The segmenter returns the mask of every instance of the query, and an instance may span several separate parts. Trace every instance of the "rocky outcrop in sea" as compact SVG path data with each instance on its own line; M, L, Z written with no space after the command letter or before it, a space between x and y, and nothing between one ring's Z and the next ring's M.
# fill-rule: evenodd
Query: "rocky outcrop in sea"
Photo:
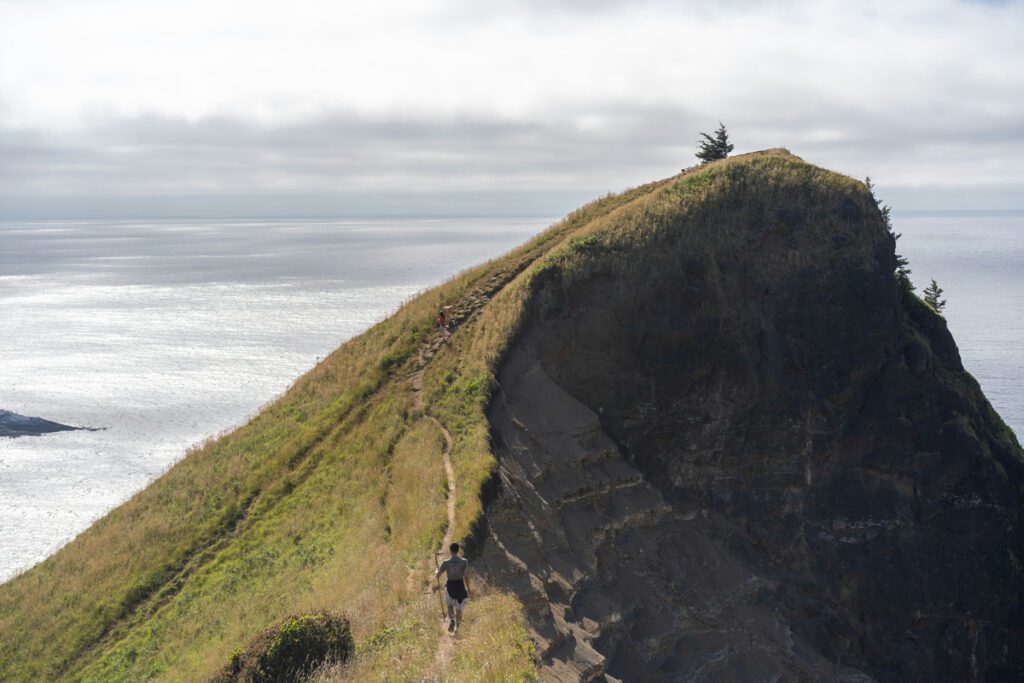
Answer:
M0 437L36 436L53 432L77 430L82 428L62 424L37 417L31 417L0 409Z

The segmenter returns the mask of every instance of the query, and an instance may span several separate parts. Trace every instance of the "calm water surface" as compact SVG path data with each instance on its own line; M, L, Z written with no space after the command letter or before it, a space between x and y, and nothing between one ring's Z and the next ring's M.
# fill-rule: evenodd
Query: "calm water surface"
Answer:
M0 409L103 430L0 440L0 581L41 559L168 468L188 447L241 423L342 342L385 317L408 297L466 268L507 251L552 222L546 219L462 219L437 221L322 221L0 222Z

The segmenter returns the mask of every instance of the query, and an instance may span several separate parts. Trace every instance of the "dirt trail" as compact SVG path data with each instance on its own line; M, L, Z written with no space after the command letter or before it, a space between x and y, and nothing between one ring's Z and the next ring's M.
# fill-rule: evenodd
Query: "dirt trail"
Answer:
M445 443L442 454L448 486L447 509L447 526L442 543L442 549L446 548L453 542L453 538L455 522L456 484L453 466L450 457L450 451L453 443L453 439L451 434L440 421L433 417L428 415L428 419L432 421L443 434Z
M455 509L457 492L454 471L449 454L453 441L450 433L438 419L428 415L429 419L437 426L444 436L445 443L442 453L448 486L447 507L447 525L441 547L443 555L445 549L452 543L455 525ZM435 659L435 671L439 674L445 671L454 651L455 639L443 636L440 640ZM442 590L438 582L438 589Z
M426 418L432 422L442 434L445 442L442 451L442 455L447 482L447 492L446 511L447 523L441 545L441 554L451 543L454 535L457 492L454 470L450 459L453 437L447 428L435 417L426 413L422 391L423 373L427 363L445 341L433 340L427 348L430 353L424 360L425 352L421 351L420 359L423 359L411 377L412 388L416 395L416 407L424 413ZM445 624L445 616L441 601L441 584L432 577L439 556L437 554L423 564L427 578L426 599L435 604L432 608L440 610L441 623ZM439 681L451 660L455 646L455 638L443 635L439 640L434 663L432 680ZM409 579L416 582L415 569ZM438 592L435 597L435 586Z
M447 502L447 523L439 554L443 556L454 539L457 492L454 470L450 457L450 452L453 445L453 436L440 420L429 414L423 394L424 373L431 359L447 345L462 326L486 305L492 296L516 276L529 261L525 260L513 267L497 271L456 303L444 308L449 324L446 332L436 331L422 346L413 364L409 380L412 389L415 394L415 405L441 432L445 441L442 453L448 489ZM440 681L452 658L458 639L445 635L440 638L434 665L434 680ZM429 578L427 596L429 600L436 601L436 609L441 610L440 599L434 596L434 589L442 590L432 576L435 566L434 562L428 562L427 567Z
M425 341L412 365L412 371L409 377L414 391L419 392L422 388L422 373L431 360L461 327L486 305L495 294L503 288L532 262L531 258L525 257L518 262L493 273L483 282L474 287L455 303L444 307L448 322L448 335L438 331ZM422 398L417 394L417 406L422 409Z

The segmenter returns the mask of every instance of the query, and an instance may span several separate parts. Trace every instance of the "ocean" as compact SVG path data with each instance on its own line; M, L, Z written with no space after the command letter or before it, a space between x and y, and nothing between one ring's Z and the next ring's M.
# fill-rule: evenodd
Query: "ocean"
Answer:
M551 223L551 218L436 220L261 220L0 222L0 409L97 430L0 439L0 582L39 561L167 469L192 446L244 422L335 347L393 312L403 301L469 267L508 251Z
M547 219L484 218L429 220L220 220L0 222L0 409L97 429L0 440L0 582L39 561L168 468L192 446L244 422L336 346L389 314L404 300L466 268L509 250L554 221ZM965 362L1005 421L1020 434L1024 428L1024 313L1015 304L1024 299L1024 213L999 215L895 214L899 252L910 258L913 280L921 291L933 276L946 291L946 315Z

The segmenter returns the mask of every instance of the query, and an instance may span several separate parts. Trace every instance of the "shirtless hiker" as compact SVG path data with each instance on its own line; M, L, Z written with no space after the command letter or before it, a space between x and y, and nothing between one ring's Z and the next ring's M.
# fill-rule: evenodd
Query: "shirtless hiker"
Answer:
M448 629L449 633L455 633L462 620L462 613L468 599L468 560L458 556L460 547L458 543L451 543L450 548L451 557L440 564L435 573L435 578L439 577L443 571L447 576L445 600L449 621Z

